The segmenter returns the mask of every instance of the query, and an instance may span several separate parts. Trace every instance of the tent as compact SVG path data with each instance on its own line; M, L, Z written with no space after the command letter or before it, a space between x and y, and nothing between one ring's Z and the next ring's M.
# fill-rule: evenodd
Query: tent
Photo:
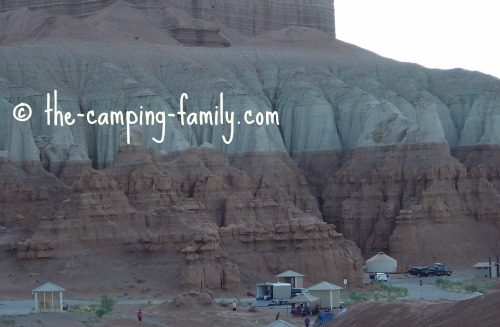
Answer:
M317 297L310 294L302 294L293 298L288 302L291 303L310 303L317 302L321 299Z
M328 322L329 321L333 320L335 316L334 315L332 312L321 312L317 317L314 323L313 327L320 326Z
M380 252L374 256L366 261L366 272L371 273L392 273L397 272L397 261L384 253L385 252Z

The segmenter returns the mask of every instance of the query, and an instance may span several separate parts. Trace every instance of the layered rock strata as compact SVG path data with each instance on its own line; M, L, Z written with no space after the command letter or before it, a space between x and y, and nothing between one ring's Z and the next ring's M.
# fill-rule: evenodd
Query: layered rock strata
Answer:
M58 208L50 207L50 216L32 220L30 224L21 224L21 216L3 225L4 233L12 236L21 226L31 227L16 239L6 238L2 240L3 256L15 254L19 260L50 259L59 262L71 259L76 251L98 257L101 250L107 252L112 249L121 256L133 256L137 253L153 258L167 259L176 265L160 268L170 276L175 276L179 286L188 289L216 289L238 290L241 283L258 282L254 273L259 272L258 278L268 278L285 269L292 268L306 273L311 281L328 278L340 282L344 277L356 283L361 281L362 261L359 250L352 242L348 241L330 225L322 221L315 200L310 195L307 182L297 169L288 167L280 158L265 157L267 161L280 165L280 169L265 172L247 164L247 170L241 170L230 165L226 155L209 148L193 149L171 155L157 157L154 153L139 146L128 146L120 149L115 164L101 171L82 169L76 178L71 191L65 191L68 197ZM21 209L29 206L19 202Z
M248 1L226 0L195 1L173 0L122 0L125 4L149 14L153 14L158 11L176 9L183 12L180 16L187 16L207 24L211 22L234 30L246 36L254 36L272 30L276 30L292 26L301 26L314 28L335 36L334 11L333 1L323 0L310 1L300 0L254 0ZM8 0L0 2L0 13L25 7L31 10L42 10L59 15L70 15L75 17L84 18L99 12L107 7L122 1L110 0L82 0L60 1L53 0L35 1L31 0L19 1ZM206 33L214 29L191 26L193 33ZM181 32L173 29L169 29L175 33ZM205 35L198 35L202 41ZM167 17L166 21L176 18ZM183 33L187 33L187 27Z
M315 279L360 281L360 254L339 232L357 243L366 256L384 249L406 264L442 261L465 267L499 250L498 168L500 81L494 77L462 70L440 71L396 62L333 39L331 33L297 26L264 33L247 40L224 24L206 18L210 10L186 10L187 1L168 7L158 15L148 15L140 5L120 2L80 18L22 9L0 13L0 143L2 171L2 254L26 263L43 258L66 259L80 249L88 249L87 256L105 249L141 260L160 261L185 287L234 289L242 282L254 281L252 268L269 277L291 267ZM72 126L48 126L45 110L47 93L53 95L58 90L58 109L73 116L93 114L93 118L112 113L165 113L165 122L146 125L89 124L78 118ZM181 94L187 92L186 113L217 112L223 101L225 112L234 113L233 123L183 125L179 116ZM279 122L260 126L244 123L245 112L278 114ZM34 109L30 122L14 121L11 110L22 101ZM239 39L239 44L225 48L185 47L180 45L225 45L231 39ZM191 25L210 34L181 32ZM222 139L231 135L235 136L229 144ZM164 33L179 27L179 33Z

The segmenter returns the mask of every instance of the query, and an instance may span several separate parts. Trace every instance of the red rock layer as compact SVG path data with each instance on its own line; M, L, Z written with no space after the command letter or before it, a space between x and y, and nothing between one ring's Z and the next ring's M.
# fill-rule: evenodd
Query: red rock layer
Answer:
M39 258L50 259L46 264L66 262L76 255L89 257L87 266L97 265L91 259L110 254L115 262L146 264L170 278L164 281L166 288L207 289L235 289L258 282L274 280L274 275L290 268L304 273L311 284L325 279L339 284L346 277L353 283L360 283L362 275L362 259L358 248L336 231L334 226L323 222L317 203L304 176L288 156L277 154L236 156L229 159L226 155L211 149L200 148L158 157L153 152L140 147L128 146L120 149L115 164L99 172L77 163L67 170L65 180L74 182L71 189L64 192L64 200L49 207L48 216L29 226L29 230L13 243L6 239L2 242L4 248L17 255L17 264L35 264ZM59 273L79 273L65 263ZM14 229L14 222L10 222L3 228L9 236ZM106 270L107 264L100 265L95 272ZM75 176L70 176L79 166L81 171ZM25 208L25 203L21 202L18 207ZM13 179L19 179L12 170ZM6 194L15 194L9 189ZM19 192L29 193L21 188ZM86 277L93 277L90 271ZM16 207L11 212L17 214Z
M336 225L347 238L355 241L367 258L376 251L386 251L398 259L400 265L428 264L437 261L443 261L461 268L468 267L500 251L500 208L497 203L500 198L497 188L500 178L497 164L498 149L492 148L460 149L456 155L463 163L451 156L448 144L429 144L423 145L356 149L353 153L351 159L342 166L329 181L323 195L324 202L323 211L326 222Z

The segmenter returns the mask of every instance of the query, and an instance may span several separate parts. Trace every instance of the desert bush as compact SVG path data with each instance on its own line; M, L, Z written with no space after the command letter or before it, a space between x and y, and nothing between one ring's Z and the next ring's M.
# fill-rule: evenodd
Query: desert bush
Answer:
M112 311L115 303L116 302L114 298L109 295L105 294L104 293L101 297L101 299L100 308L96 310L96 314L98 317L102 317L103 315Z
M477 284L467 284L469 285L465 285L465 287L464 287L467 292L472 292L470 293L476 292L480 289L479 288Z
M490 285L486 284L488 283L481 284L474 282L454 281L450 279L441 278L437 278L436 283L439 288L444 290L462 293L484 292Z
M82 313L90 313L96 310L96 305L83 305L77 304L70 307L71 311L74 311Z
M366 294L359 293L355 291L351 291L348 297L351 302L360 302L367 301L369 300L369 296Z
M373 298L376 300L380 300L385 299L389 301L392 301L399 297L403 297L408 295L408 289L401 287L397 287L385 284L380 284L382 285L379 285L378 289L374 291Z
M101 308L107 311L107 312L111 312L116 301L114 301L116 300L109 295L105 294L101 296Z
M5 326L15 326L16 322L15 320L9 317L3 317L0 319L0 323L1 323Z
M96 313L96 315L100 318L107 313L108 313L107 311L102 308L98 308L100 309L97 309L95 313Z

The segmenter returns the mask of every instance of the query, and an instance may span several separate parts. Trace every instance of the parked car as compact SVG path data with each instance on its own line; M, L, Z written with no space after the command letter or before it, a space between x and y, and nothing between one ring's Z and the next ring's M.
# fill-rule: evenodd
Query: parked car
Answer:
M385 273L377 273L369 275L370 279L377 281L383 281L387 282L389 278L389 276Z
M442 276L446 274L445 270L439 267L431 266L433 267L428 267L429 272L428 275L431 276Z
M445 276L443 275L451 276L452 272L453 271L441 263L437 263L433 265L435 266L426 267L428 266L420 266L411 268L408 272L411 275L420 277L437 276Z
M291 291L291 296L292 298L296 296L301 295L309 294L309 291L305 288L292 288Z
M435 263L433 267L437 269L442 272L442 275L452 276L450 275L454 272L452 270L443 264L441 263Z
M418 267L413 267L407 272L411 275L421 277L426 277L431 275L432 273L429 268L429 267L420 266Z

